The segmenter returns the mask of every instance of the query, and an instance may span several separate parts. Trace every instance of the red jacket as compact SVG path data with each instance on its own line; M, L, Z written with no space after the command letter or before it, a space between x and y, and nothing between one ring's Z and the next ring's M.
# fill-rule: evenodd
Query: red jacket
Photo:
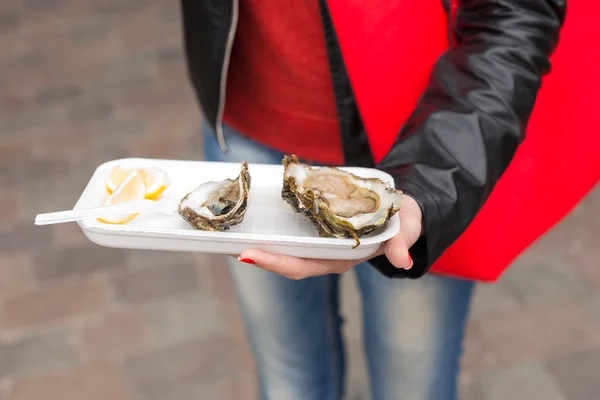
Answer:
M556 53L551 58L553 69L544 79L527 131L525 140L484 206L466 230L432 266L431 272L493 282L532 243L566 216L598 182L600 174L600 74L597 69L600 51L593 51L594 42L600 38L600 2L595 0L579 0L569 2L566 21ZM343 0L329 0L330 8L348 71L376 159L381 160L392 145L402 124L414 110L414 105L425 88L434 63L449 46L447 17L438 0L420 0L389 10L381 24L373 27L371 17L363 8L350 9ZM459 8L458 0L453 0L453 13ZM394 21L394 34L390 34L390 21ZM408 81L405 76L414 77Z
M457 17L452 26L443 5L447 0L379 0L378 7L370 8L367 1L319 0L334 88L345 160L348 165L375 166L392 173L399 188L416 199L423 210L425 234L410 250L416 265L409 271L395 269L383 256L372 260L372 264L386 276L418 278L428 271L484 281L494 281L523 250L566 215L600 178L600 139L596 96L600 91L592 42L600 37L600 27L596 20L600 9L598 0L571 0L564 25L565 0L463 0L463 4L453 3L450 15ZM228 62L238 16L238 0L182 0L184 31L189 74L205 117L215 132L223 151L228 150L222 128ZM457 43L448 43L453 33Z

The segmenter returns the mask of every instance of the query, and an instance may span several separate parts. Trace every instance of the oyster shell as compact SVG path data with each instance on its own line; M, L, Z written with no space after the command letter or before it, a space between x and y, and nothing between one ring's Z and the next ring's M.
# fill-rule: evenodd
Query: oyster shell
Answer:
M363 178L334 167L326 167L314 168L299 162L298 158L292 155L284 157L282 163L285 168L283 186L281 194L283 199L297 212L302 213L309 218L323 237L354 238L356 242L355 249L360 243L359 238L372 232L385 224L401 207L403 195L401 191L393 189L390 185L377 178Z
M180 201L178 211L181 217L196 229L214 231L223 231L242 222L247 209L251 178L248 169L248 163L242 162L241 171L237 178L205 182L189 193Z

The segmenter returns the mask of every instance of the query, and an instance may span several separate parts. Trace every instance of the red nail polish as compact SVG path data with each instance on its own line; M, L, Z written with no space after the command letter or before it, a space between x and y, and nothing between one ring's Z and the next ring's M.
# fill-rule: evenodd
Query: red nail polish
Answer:
M253 264L254 266L255 262L251 259L247 258L240 258L239 261L250 264Z

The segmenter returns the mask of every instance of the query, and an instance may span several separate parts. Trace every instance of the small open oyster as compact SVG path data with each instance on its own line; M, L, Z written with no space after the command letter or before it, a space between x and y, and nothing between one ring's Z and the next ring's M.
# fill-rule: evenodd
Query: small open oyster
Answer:
M251 181L247 162L242 162L241 171L237 178L206 182L202 184L184 197L181 201L178 208L179 214L193 227L200 230L223 231L242 222L248 205L248 199Z
M372 232L383 225L400 209L402 202L402 191L394 190L391 186L377 178L362 178L334 167L313 168L300 162L296 156L285 156L282 162L285 168L282 192L282 198L291 205L294 210L307 216L318 230L321 236L345 238L354 238L356 242L355 248L360 244L359 238Z

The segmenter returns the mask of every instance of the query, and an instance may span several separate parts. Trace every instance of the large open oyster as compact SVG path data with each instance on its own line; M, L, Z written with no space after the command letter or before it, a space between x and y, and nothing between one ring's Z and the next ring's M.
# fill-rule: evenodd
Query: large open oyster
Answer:
M242 222L248 206L248 199L251 181L247 162L242 162L241 171L237 178L206 182L202 184L184 197L181 201L178 208L179 214L193 227L200 230L223 231Z
M292 206L295 211L302 213L309 218L322 236L345 238L354 238L356 242L355 248L360 244L359 238L372 232L383 225L400 209L402 202L402 191L394 190L391 186L377 178L362 178L334 167L313 168L300 162L296 156L285 156L282 162L285 168L282 195L283 199Z

